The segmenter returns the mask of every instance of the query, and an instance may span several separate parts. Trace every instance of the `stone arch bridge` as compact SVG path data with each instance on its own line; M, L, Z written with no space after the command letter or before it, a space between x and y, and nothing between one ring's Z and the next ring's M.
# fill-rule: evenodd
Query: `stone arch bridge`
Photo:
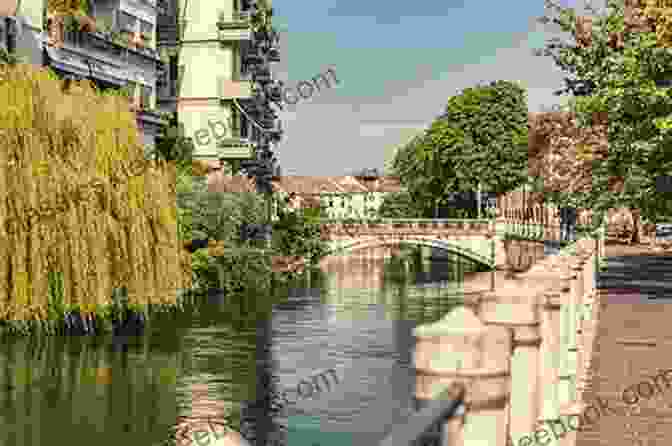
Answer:
M496 230L494 219L383 219L379 220L342 221L334 220L322 220L322 238L329 240L332 255L372 248L390 249L391 246L402 244L411 244L439 249L463 257L492 268L506 263L506 252L501 238L502 234Z

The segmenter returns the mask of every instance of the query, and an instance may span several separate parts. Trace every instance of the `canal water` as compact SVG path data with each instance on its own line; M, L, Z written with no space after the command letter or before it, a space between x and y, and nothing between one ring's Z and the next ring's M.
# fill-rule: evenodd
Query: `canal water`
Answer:
M184 313L164 313L152 318L143 336L117 337L22 338L3 341L0 347L0 446L41 446L60 443L72 446L149 446L162 444L178 421L184 423L212 414L220 418L228 417L259 444L273 439L292 446L377 444L394 425L401 423L414 410L413 327L438 320L458 303L461 290L490 287L475 264L453 257L423 259L418 249L403 249L392 258L372 258L366 252L334 259L306 275L289 289L277 290L273 296L225 296L214 293L188 303ZM332 369L328 384L313 376ZM285 390L288 400L272 396Z

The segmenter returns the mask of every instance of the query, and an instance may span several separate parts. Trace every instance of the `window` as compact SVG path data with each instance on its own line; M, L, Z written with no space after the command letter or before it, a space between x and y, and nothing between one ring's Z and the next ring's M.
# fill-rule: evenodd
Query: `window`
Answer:
M246 116L242 113L240 113L240 138L248 138L249 136L249 122Z
M165 95L165 89L169 88L169 81L168 72L166 69L162 69L157 71L157 88L162 92L161 95Z
M178 60L177 56L170 56L169 63L169 75L170 91L169 95L172 97L176 97L178 88L177 89L178 83Z
M253 3L249 0L238 0L237 4L238 3L236 11L243 11L241 12L248 11L251 7L251 3Z
M18 31L17 27L22 25L17 22L12 20L8 18L5 18L5 28L8 32L6 38L6 47L9 53L14 53L16 49L16 36Z
M0 23L0 47L1 47L6 49L7 45L7 32L8 24L6 20L1 22Z

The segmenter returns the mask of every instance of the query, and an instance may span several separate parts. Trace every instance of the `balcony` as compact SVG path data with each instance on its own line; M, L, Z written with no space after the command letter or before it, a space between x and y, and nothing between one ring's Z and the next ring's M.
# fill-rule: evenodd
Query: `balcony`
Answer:
M218 154L220 159L253 159L255 155L255 144L248 140L249 139L230 137L219 140L217 145L218 149Z
M223 79L219 79L219 88L218 97L222 99L251 99L254 93L253 88L254 83L250 81Z
M219 41L252 41L251 16L247 13L234 13L233 16L229 16L222 14L220 14L217 24L219 31Z
M139 46L135 49L130 42L122 42L118 35L115 39L112 33L95 31L91 32L83 31L65 27L63 23L51 22L49 33L49 43L46 48L49 59L48 64L56 69L83 77L90 76L117 85L123 85L128 81L138 81L146 85L153 85L156 81L156 66L159 61L157 52L152 48Z

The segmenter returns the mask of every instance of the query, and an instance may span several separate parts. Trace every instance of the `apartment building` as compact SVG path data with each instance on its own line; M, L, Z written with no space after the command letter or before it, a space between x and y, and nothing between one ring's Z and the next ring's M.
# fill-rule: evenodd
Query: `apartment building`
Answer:
M27 62L49 67L62 79L90 79L100 90L126 88L131 94L139 128L146 148L149 152L167 123L156 109L156 90L157 76L162 66L156 46L156 22L159 5L156 0L89 0L71 1L70 5L80 12L67 16L54 10L57 3L64 4L68 2L54 2L47 0L21 0L15 15L19 21L3 18L0 22L0 44Z
M126 89L131 94L139 128L148 153L170 125L181 129L184 136L191 137L195 145L194 157L220 166L222 160L245 160L254 158L258 150L267 154L270 143L279 141L281 131L268 100L280 101L280 89L270 77L269 62L279 62L278 35L270 26L271 8L269 0L7 0L0 13L15 15L19 21L0 16L0 45L28 62L50 67L61 78L90 79L101 89ZM64 4L78 13L64 14L55 11Z
M223 160L242 160L254 158L257 151L262 150L272 141L278 142L280 133L276 118L269 106L269 99L279 99L279 88L272 85L269 63L280 61L277 47L278 35L269 24L272 11L270 0L165 0L165 8L160 11L158 18L158 44L161 52L167 56L168 68L161 79L158 91L158 104L161 111L176 113L185 136L191 137L195 147L194 158L207 162L217 169Z

